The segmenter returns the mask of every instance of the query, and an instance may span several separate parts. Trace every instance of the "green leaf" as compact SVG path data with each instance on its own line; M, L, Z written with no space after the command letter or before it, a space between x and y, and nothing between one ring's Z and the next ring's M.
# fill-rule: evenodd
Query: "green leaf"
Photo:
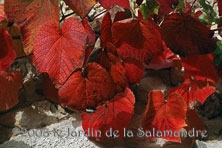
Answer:
M140 9L144 17L144 19L147 19L149 16L151 12L155 14L158 14L159 5L157 1L155 0L147 0L143 1L144 2L140 5Z
M212 24L210 23L214 22L218 24L219 23L219 19L216 12L214 10L212 6L208 4L207 4L205 0L199 0L199 2L203 9L204 14L205 12L206 17L204 18L205 17L200 17L200 21L203 22L207 23L208 24ZM202 19L206 19L206 21L205 21Z
M179 2L177 6L177 10L178 9L183 12L184 12L185 6L185 0L179 0Z

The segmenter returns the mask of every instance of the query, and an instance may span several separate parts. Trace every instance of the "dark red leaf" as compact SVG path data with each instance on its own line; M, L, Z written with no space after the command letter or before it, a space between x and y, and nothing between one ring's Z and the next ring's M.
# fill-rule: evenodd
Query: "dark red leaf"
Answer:
M203 121L197 114L194 110L189 109L186 114L186 122L188 126L184 128L188 131L188 132L193 130L194 129L197 131L202 131L206 130L205 129ZM202 137L201 133L198 132L198 135L196 136L200 136L202 139L201 135ZM195 135L197 134L195 133L194 133Z
M124 58L124 67L126 71L126 75L129 82L129 83L134 84L139 83L143 77L144 75L144 69L142 63L134 59L130 58L126 58L125 60Z
M184 76L185 80L186 78L190 78L190 76L200 76L205 77L212 80L216 83L219 81L219 77L216 70L215 71L214 62L214 56L211 54L205 54L207 55L202 55L186 57L187 58L181 58L182 64L185 70Z
M96 59L97 63L98 63L104 68L108 71L112 79L116 86L116 91L118 92L123 91L128 84L126 74L126 72L122 63L116 55L114 55L116 51L115 47L110 43L108 43L105 49L99 53Z
M184 97L185 101L186 100L188 106L193 100L197 100L202 103L206 100L208 96L212 94L215 90L216 85L215 84L212 80L206 78L205 80L203 77L199 77L197 76L195 77L187 78L181 85L173 89L172 89L170 93L175 93L179 94Z
M188 56L193 55L204 54L212 52L216 49L216 40L212 39L214 32L200 22L199 21L188 14L183 13L181 14L177 13L173 13L173 14L167 16L161 25L161 34L163 39L167 45L173 52L178 54L182 56Z
M37 33L35 42L34 47L34 57L35 55L34 63L36 64L38 72L46 72L49 74L50 78L56 80L56 84L63 84L70 74L77 68L82 67L84 61L85 47L86 39L87 35L85 29L82 24L77 18L70 18L65 20L63 24L61 30L56 22L49 22L44 25Z
M102 47L104 48L106 47L106 43L108 42L112 42L112 34L111 30L112 24L111 16L109 12L107 12L103 18L101 26L101 35L100 39L101 37Z
M125 127L126 129L131 120L132 116L134 112L134 107L135 99L134 95L130 89L126 87L125 91L116 95L112 100L112 101L108 102L103 105L98 106L95 113L91 114L81 114L82 120L82 126L87 135L99 139L104 139L110 137L106 135L109 135L114 136L108 131L112 130L113 131L117 130L118 131L118 135L119 137L123 137L123 132ZM92 134L91 132L89 134L89 128L92 132L92 128L95 131L101 131L101 135Z
M4 29L0 27L0 44L1 42L0 51L0 71L8 71L8 69L16 57L15 51L13 50L12 43L12 39L10 35L8 34L7 30Z
M221 0L217 0L219 13L219 16L222 16L222 1Z
M180 137L174 135L174 131L178 133L175 135L178 135L182 127L186 126L185 120L187 108L186 104L183 98L179 95L174 93L169 95L167 100L164 99L164 94L159 90L152 90L149 94L148 103L146 107L145 115L144 115L142 123L142 128L143 126L144 131L149 131L151 134L154 128L155 132L160 131L163 135L159 137L171 141L178 142L182 143ZM149 136L151 137L148 138L158 137L157 133ZM170 132L168 134L166 131L171 131L171 135Z
M82 18L86 17L89 12L94 5L96 4L96 0L64 0L67 5Z
M43 73L43 92L46 97L47 98L56 102L60 102L59 101L58 89L54 87L56 86L54 85L49 77L50 76L46 73Z
M84 111L88 108L96 108L97 105L102 102L111 98L114 94L114 86L113 81L112 81L110 76L106 70L96 63L89 63L86 68L82 69L83 70L78 70L71 75L65 83L59 90L59 94L60 98L59 102L62 106L66 106L73 110Z
M82 23L83 23L83 25L85 28L87 35L87 48L90 46L94 46L95 40L96 40L96 36L92 29L91 28L89 24L87 19L84 19Z
M162 41L159 27L155 24L153 20L149 19L150 20L138 20L126 19L121 21L113 23L112 29L113 41L117 48L118 53L120 57L124 59L128 57L131 57L136 59L139 61L143 62L148 59L161 52L162 50Z
M169 14L169 13L173 11L173 5L174 7L178 4L178 0L157 0L159 3L158 18L160 18L164 17Z
M7 110L11 108L17 104L19 100L18 101L18 96L19 90L22 86L23 78L22 73L13 71L9 76L7 73L8 72L0 71L0 111L4 111Z
M130 9L130 5L128 0L99 0L99 3L106 9L108 9L113 6L118 5L124 8Z

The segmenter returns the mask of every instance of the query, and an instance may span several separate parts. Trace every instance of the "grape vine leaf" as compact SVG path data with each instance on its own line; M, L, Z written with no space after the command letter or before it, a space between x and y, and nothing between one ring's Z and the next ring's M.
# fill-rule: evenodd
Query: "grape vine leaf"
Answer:
M99 139L103 139L108 138L106 134L106 132L112 129L112 131L118 130L118 136L123 137L123 131L125 127L126 129L131 120L132 116L134 112L134 108L135 98L133 93L127 86L125 90L126 91L116 94L114 97L111 101L104 103L106 104L100 105L98 106L95 113L89 114L84 114L86 113L81 114L82 120L82 126L84 130L84 131L88 131L88 129L96 131L97 130L101 131L101 135L89 135L92 133L85 133L88 135L95 138ZM113 135L111 134L111 136L115 136Z
M82 67L84 61L85 51L85 46L87 35L84 27L80 21L76 18L69 18L63 22L62 28L59 28L58 22L49 22L44 25L40 29L37 33L34 44L34 62L39 72L47 72L51 79L55 80L55 84L59 84L59 85L63 84L70 74L77 68Z
M111 99L111 98L114 94L114 85L112 80L109 74L106 70L96 63L92 62L94 63L89 63L85 68L78 70L75 71L68 79L65 83L59 90L59 94L60 98L59 102L62 106L66 106L71 109L73 110L80 111L84 111L88 108L93 109L95 109L98 104L106 100Z
M99 3L106 9L108 9L113 6L117 5L127 9L131 9L130 8L129 0L111 0L113 1L109 0L99 0Z
M135 58L137 60L143 62L148 59L161 52L162 50L162 41L159 28L152 19L144 20L140 20L127 19L113 23L112 30L113 43L116 45L119 56L123 59L129 57Z
M96 4L96 0L64 0L67 5L82 18L86 17L89 12L94 5Z
M129 83L134 84L136 84L140 82L144 75L144 69L141 62L140 62L133 58L127 58L123 60L124 62L124 67L126 71L126 76L129 82Z
M9 109L16 105L17 104L19 100L18 99L18 94L19 90L22 86L23 78L22 73L14 71L9 76L7 72L1 71L0 72L0 106L0 111L4 111Z
M185 120L187 108L187 106L182 96L179 95L174 93L169 95L167 100L164 99L164 94L159 90L151 90L149 94L148 102L142 122L142 126L144 131L148 131L147 130L151 131L155 128L156 131L160 131L161 135L159 133L157 136L157 133L153 135L151 134L149 138L159 137L158 136L158 135L167 140L175 142L180 142L181 144L181 140L178 135L182 127L186 126ZM164 131L170 131L164 135ZM176 137L173 132L177 132ZM171 130L171 135L170 133Z
M175 53L180 55L181 56L188 56L202 54L206 54L212 52L216 49L216 40L212 38L214 33L215 32L211 30L196 19L191 16L191 15L184 13L174 13L169 15L164 19L164 20L160 27L161 29L161 34L163 39L169 48Z
M101 36L100 36L102 44L102 47L105 48L107 42L112 42L112 34L111 30L112 24L111 16L109 12L108 12L104 15L101 25Z
M181 58L182 64L185 70L184 76L185 80L186 78L190 78L190 76L202 76L203 78L207 78L213 80L216 84L219 80L219 77L216 70L215 71L214 62L214 56L211 54L207 54L203 55L200 55L192 56L184 58Z
M18 15L16 17L14 21L20 28L22 34L22 38L24 43L24 49L26 54L28 54L32 53L33 47L35 40L36 34L37 32L43 24L48 22L50 21L54 21L58 22L59 20L59 12L58 1L52 0L34 0L33 2L24 8L24 11Z
M6 13L9 22L14 22L17 17L21 14L23 13L27 6L33 2L35 0L5 0L4 3L5 15Z
M13 50L12 43L12 39L10 35L9 34L6 29L0 27L0 40L1 44L0 51L0 71L8 71L8 69L16 57L15 51Z
M178 69L181 69L182 68L182 64L180 58L175 54L166 46L165 42L163 42L163 52L160 53L152 58L151 61L147 62L146 61L145 68L149 68L152 69L157 70L165 68L174 67L178 67Z
M179 2L178 0L157 0L159 4L158 18L160 19L160 18L164 17L169 14L169 13L173 11L173 5L175 9L176 7Z
M175 88L171 89L170 93L176 93L181 95L186 101L187 105L189 105L193 100L197 100L201 103L205 103L204 102L210 94L211 95L215 90L216 84L211 80L206 78L195 76L196 77L191 77L186 79L181 85Z

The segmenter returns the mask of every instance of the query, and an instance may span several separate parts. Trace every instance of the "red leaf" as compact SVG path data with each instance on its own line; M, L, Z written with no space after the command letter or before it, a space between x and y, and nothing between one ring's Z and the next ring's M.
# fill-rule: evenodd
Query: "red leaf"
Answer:
M0 27L0 44L1 42L0 51L0 72L1 70L6 71L8 71L8 67L9 68L16 57L15 51L13 50L12 43L12 39L10 35L8 34L7 30L4 29Z
M170 93L175 93L179 94L184 97L185 101L186 100L188 106L193 100L198 100L199 102L204 103L204 102L210 94L211 95L215 90L215 83L209 79L205 79L202 77L197 77L197 76L195 77L187 78L181 85L173 89L172 89Z
M46 97L47 98L56 102L59 102L58 88L57 90L54 85L50 79L48 74L47 73L43 73L43 92Z
M16 25L17 24L21 29L22 36L24 43L24 49L26 54L30 54L31 53L33 49L33 45L35 41L35 37L37 32L42 25L42 24L46 23L50 21L54 21L58 22L59 20L59 12L58 1L52 0L29 0L24 2L20 0L21 1L15 0L11 0L7 2L7 5L5 5L6 12L8 12L7 15L15 11L11 9L14 9L19 11L14 13L17 15L13 15L12 18ZM21 10L17 8L15 8L14 4L15 5L22 8ZM8 16L10 21L10 16Z
M170 141L179 142L181 143L181 140L179 136L175 136L174 134L176 131L177 135L179 133L182 127L186 126L185 119L187 107L185 102L183 98L180 95L176 94L169 94L167 102L164 98L164 97L163 93L159 90L152 90L149 94L149 98L144 117L143 116L142 126L145 132L146 131L147 131L151 133L150 138L157 137L160 135L159 137ZM154 129L156 132L153 136L152 132ZM156 133L162 133L161 135ZM170 131L172 132L170 135ZM169 133L165 132L168 131Z
M214 56L211 54L205 54L207 55L202 55L186 57L187 58L181 58L182 64L185 69L184 78L186 79L191 77L189 76L199 76L206 77L206 78L214 80L215 84L216 83L219 81L219 77L216 70L215 71L214 62Z
M151 19L147 20L139 20L125 19L125 20L113 23L112 29L113 41L117 48L118 53L120 57L124 59L124 58L131 57L136 59L142 62L161 52L162 48L162 41L159 28Z
M130 9L130 5L128 0L99 0L99 3L106 9L108 9L113 6L118 5L124 8L129 9Z
M79 22L77 18L70 18L65 20L61 29L58 26L57 22L49 22L44 25L37 33L35 42L34 47L34 54L35 58L34 62L37 66L38 72L47 72L51 79L55 79L57 84L62 84L75 69L82 67L84 60L85 49L85 44L87 35L83 26L81 22Z
M203 131L205 129L203 121L197 114L194 110L189 109L187 112L186 117L186 122L188 126L184 128L188 131L192 131L194 128L196 131ZM202 136L201 133L198 132L198 135L196 136ZM197 134L195 133L194 133L195 135Z
M187 14L182 13L182 14L177 13L173 13L167 17L166 18L161 25L161 34L163 39L167 45L173 52L178 54L182 56L188 56L193 55L204 54L212 52L216 49L216 40L212 39L214 32L200 22L198 20Z
M179 67L177 68L181 69L182 65L180 64L179 65L177 64L182 62L179 61L181 61L179 57L172 52L166 45L163 41L163 50L164 48L163 52L162 52L154 57L146 66L145 64L145 68L149 68L157 70L161 69L166 68L177 66Z
M100 39L101 37L102 47L104 48L106 47L106 43L108 42L112 42L112 31L111 33L112 22L110 13L108 11L108 14L107 12L103 18L101 26L101 35Z
M1 22L2 21L6 19L6 16L4 10L4 5L2 4L0 4L0 24Z
M221 0L217 0L218 6L219 16L222 16L222 1Z
M98 63L104 68L108 71L112 79L116 86L116 88L115 86L117 92L123 91L128 84L126 74L126 72L123 65L120 61L118 57L115 55L114 54L116 50L116 48L110 43L108 43L105 49L99 53L96 59L97 63Z
M112 101L106 103L106 104L98 106L95 113L91 114L81 114L82 120L82 126L84 130L90 137L98 138L99 139L103 139L108 138L110 129L111 130L113 131L117 130L118 132L118 136L123 137L123 131L125 127L126 129L131 120L132 116L134 112L134 108L135 98L132 92L129 88L126 87L125 91L116 95L112 100ZM101 131L101 135L92 134L92 133L87 131L93 131ZM113 136L112 133L111 136Z
M87 107L88 108L94 108L100 103L103 101L110 99L114 94L114 89L113 82L110 77L110 76L106 70L96 63L89 63L86 68L82 69L82 71L78 70L71 75L65 83L59 90L59 95L61 99L59 103L63 106L68 106L70 109L75 110L85 111Z
M141 63L138 61L134 59L130 58L126 58L125 60L124 58L124 66L126 71L126 75L129 82L129 83L134 84L139 83L143 77L144 73L144 69L143 68L142 63Z
M172 8L173 4L175 7L178 3L178 0L157 0L159 3L158 18L161 18L167 15L171 12L173 11L173 6Z
M96 36L92 29L91 28L89 24L87 19L84 19L83 22L82 22L87 34L87 48L91 46L95 46L94 45L96 39Z
M13 71L9 76L6 72L2 71L0 71L0 111L4 111L9 109L16 105L18 102L18 94L19 90L22 86L23 78L22 73Z
M4 3L5 15L6 13L9 22L14 22L14 21L16 18L18 16L23 13L23 12L29 4L30 4L35 0L5 0Z
M96 0L64 0L67 5L82 18L86 17L89 12L94 5L96 4Z

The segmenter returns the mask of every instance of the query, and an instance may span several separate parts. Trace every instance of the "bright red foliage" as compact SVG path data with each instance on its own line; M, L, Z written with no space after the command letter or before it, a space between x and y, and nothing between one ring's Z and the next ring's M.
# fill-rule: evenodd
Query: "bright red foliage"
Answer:
M24 8L21 12L16 15L13 21L20 27L24 44L24 50L26 54L28 54L32 53L33 47L35 40L36 34L39 29L43 24L48 22L50 21L54 21L58 22L59 20L59 12L58 1L52 0L34 0L33 3L32 0L29 0L30 4L27 6L28 3L26 2L21 1L17 1L18 5L23 5L23 3L25 3ZM9 7L8 9L9 13L14 10L10 10L14 7Z
M0 111L4 111L9 109L16 105L17 104L19 100L18 99L18 94L19 90L22 86L23 78L22 73L13 71L9 76L7 73L8 72L0 71L0 105Z
M188 106L193 100L197 100L202 103L205 101L208 96L212 94L215 90L215 83L208 79L203 79L203 77L199 77L197 76L195 77L191 77L186 79L181 85L177 87L172 89L171 92L171 93L175 93L179 94L184 97L185 101L186 100Z
M171 130L172 132L176 131L177 132L177 136L179 132L182 127L186 126L185 119L187 107L185 102L183 98L179 95L174 93L169 95L167 100L164 99L164 94L159 90L152 90L149 94L148 103L146 107L145 115L144 115L142 123L142 126L145 132L147 130L152 131L154 127L156 131L159 130L163 133L161 137L162 138L172 141L177 142L181 142L181 141L180 137L167 134L163 135L165 130ZM153 135L149 138L158 137L155 135Z
M56 22L50 22L45 24L38 32L36 36L36 39L34 43L34 54L35 58L34 62L36 65L39 72L46 72L49 74L50 78L56 81L56 84L63 84L70 74L77 68L82 67L84 61L85 47L86 39L87 35L84 27L80 21L76 18L70 18L65 20L63 24L61 30Z
M1 44L0 49L0 72L1 70L6 71L8 71L8 69L16 57L15 51L13 50L12 43L12 39L10 35L8 34L7 30L4 29L0 27L0 40Z
M167 45L173 52L178 54L182 56L188 56L193 55L204 54L212 52L216 49L216 40L212 39L214 32L200 22L199 21L188 14L184 13L178 14L180 13L173 13L166 17L161 25L161 34L163 39Z
M108 9L113 6L117 5L122 7L125 8L130 9L130 5L128 0L99 0L100 4L105 8Z
M82 120L82 126L87 135L99 139L104 139L109 137L106 135L106 131L109 135L111 130L113 131L118 130L118 136L122 137L124 128L127 128L131 120L132 116L134 112L134 108L135 98L133 93L130 89L126 87L125 91L116 95L115 96L110 102L106 102L105 104L101 105L100 105L96 108L96 112L91 114L81 114ZM99 130L101 131L101 135L92 135L92 133L88 133L89 128L91 132L93 129L94 131ZM111 134L112 138L114 135Z
M114 85L112 80L109 74L106 70L96 63L89 63L85 68L75 71L68 79L65 83L59 90L59 94L60 98L59 102L62 106L66 106L73 110L84 111L88 108L96 108L97 105L102 102L111 99L114 94Z
M83 18L88 14L92 7L96 4L96 0L64 0L67 5L73 10L82 18Z
M115 22L112 27L112 35L114 44L117 46L117 50L120 57L124 59L128 57L131 57L136 59L139 61L143 62L148 59L151 58L156 55L162 51L162 41L159 27L155 24L153 20L149 19L150 20L140 20L126 19L122 21Z
M185 69L184 78L186 79L191 77L189 76L200 76L204 78L208 78L209 79L214 80L215 83L217 83L219 79L219 77L216 70L215 71L214 62L214 56L211 54L206 54L204 55L200 55L187 57L185 58L181 58L182 64Z

